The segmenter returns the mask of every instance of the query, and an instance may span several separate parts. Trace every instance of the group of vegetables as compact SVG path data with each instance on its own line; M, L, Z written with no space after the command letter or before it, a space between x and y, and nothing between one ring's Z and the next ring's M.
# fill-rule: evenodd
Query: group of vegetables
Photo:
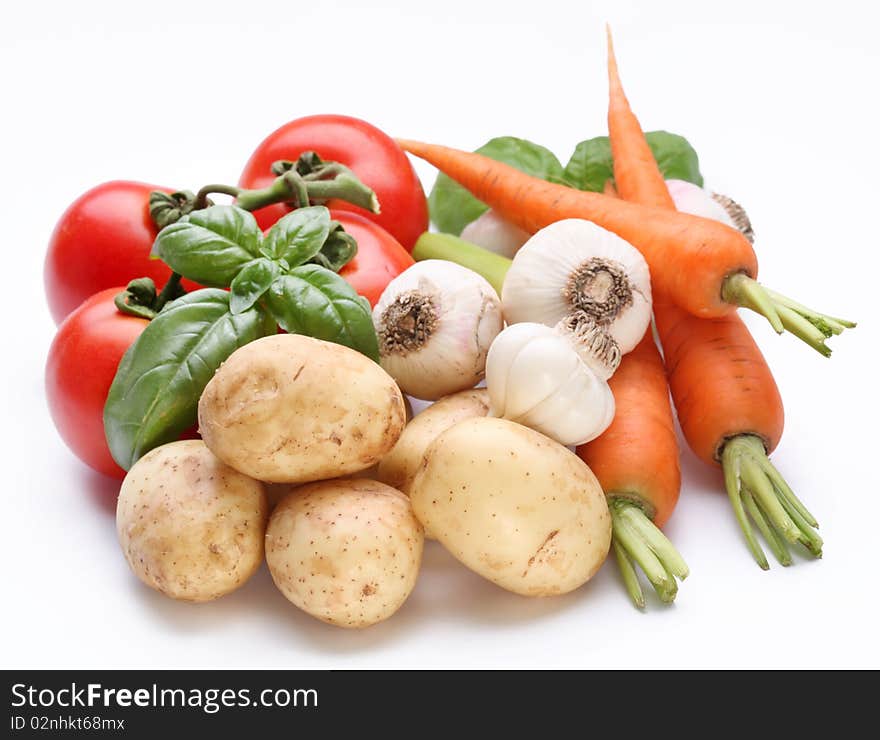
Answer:
M270 135L251 157L237 186L210 184L193 193L128 182L107 183L86 193L66 211L52 236L45 271L50 310L61 325L49 353L46 380L50 410L63 439L82 460L104 474L124 477L117 508L118 537L129 565L142 581L172 598L203 602L235 590L265 561L284 597L319 619L351 628L372 624L394 614L415 586L425 536L435 538L468 568L511 592L534 596L569 592L590 579L613 549L630 597L644 607L637 566L665 602L672 601L689 567L660 530L675 508L681 485L672 401L687 444L707 463L719 467L749 548L762 569L769 567L753 526L784 566L797 542L816 558L823 552L816 521L768 459L783 433L783 407L774 378L736 308L750 308L827 356L826 338L855 325L814 311L759 284L752 226L736 202L703 189L696 154L684 138L663 132L643 133L622 90L609 35L609 136L583 141L564 169L546 148L512 137L495 138L474 154L409 140L396 142L367 123L342 116L315 116L291 122ZM405 151L426 160L442 171L428 201L437 232L428 232L428 204ZM434 402L413 418L408 397ZM210 203L216 193L235 198L231 206Z

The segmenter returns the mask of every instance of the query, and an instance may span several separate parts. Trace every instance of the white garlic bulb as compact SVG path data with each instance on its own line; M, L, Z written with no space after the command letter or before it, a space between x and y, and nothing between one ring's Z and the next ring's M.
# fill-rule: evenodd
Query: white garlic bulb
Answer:
M424 260L413 265L390 282L373 310L373 321L378 335L381 365L397 382L403 392L420 399L434 400L454 392L471 388L484 377L487 354L490 346L503 327L501 303L496 292L486 280L471 270L444 260Z
M687 181L672 179L666 181L667 187L674 202L677 210L715 220L739 230L751 241L754 241L754 231L745 210L738 203L727 196L707 190Z
M652 301L649 269L642 255L623 238L584 219L566 219L547 226L534 234L517 253L505 278L502 294L505 318L510 323L530 321L552 326L575 311L589 316L616 341L622 353L631 351L641 339L650 323Z
M595 373L584 357L591 356L590 364L601 362L602 352L595 352L588 342L579 343L570 329L563 330L532 322L523 322L509 326L500 333L490 348L486 369L486 378L490 404L490 415L516 422L540 432L564 445L578 445L596 438L609 426L614 417L615 403L607 381Z
M461 233L461 238L488 250L511 259L529 238L529 233L524 231L500 216L494 210L489 209L465 227Z

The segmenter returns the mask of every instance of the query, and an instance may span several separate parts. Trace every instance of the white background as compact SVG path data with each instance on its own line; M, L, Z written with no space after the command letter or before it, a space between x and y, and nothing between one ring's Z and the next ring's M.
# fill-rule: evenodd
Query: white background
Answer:
M4 274L0 286L3 486L0 496L3 595L1 660L3 667L757 667L880 666L877 632L877 417L878 139L877 93L880 75L874 4L866 2L499 2L304 3L280 2L80 3L13 3L0 26L3 112L0 121L0 199ZM762 573L745 550L717 474L683 452L684 495L668 530L693 569L672 609L652 602L644 615L631 607L612 566L575 594L533 601L506 593L465 570L437 545L427 548L420 583L403 609L388 622L361 632L347 632L316 622L286 602L263 569L242 591L205 606L176 603L146 589L129 573L114 538L114 484L85 469L58 440L44 405L43 362L54 328L42 298L42 253L56 218L80 192L106 179L127 178L191 188L207 182L235 182L248 154L266 134L288 119L319 111L358 115L392 133L472 149L496 134L520 135L545 144L565 162L577 141L605 132L604 23L612 21L624 83L646 129L664 128L686 135L699 152L707 184L744 202L757 229L763 281L816 307L861 320L860 328L832 341L836 356L830 360L748 318L784 392L788 430L773 460L822 524L826 558ZM427 190L435 173L418 164Z

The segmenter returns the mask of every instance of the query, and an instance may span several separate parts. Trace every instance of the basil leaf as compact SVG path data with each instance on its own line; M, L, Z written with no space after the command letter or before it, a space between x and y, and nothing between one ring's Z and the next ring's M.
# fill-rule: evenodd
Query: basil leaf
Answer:
M666 179L676 179L683 180L702 187L704 181L700 172L698 155L687 139L679 135L664 131L654 131L646 133L646 138L651 148L660 169Z
M344 345L361 352L377 362L379 357L377 336L373 325L370 306L346 281L335 273L317 265L305 265L294 268L291 272L276 279L266 294L266 305L280 326L286 331L310 336Z
M565 167L564 176L568 184L581 190L588 190L598 192L602 192L607 181L613 180L613 165L609 137L601 136L578 143L571 158Z
M465 226L477 218L488 209L486 205L472 196L466 189L444 174L440 173L429 196L429 208L432 221L440 231L459 235ZM512 166L532 176L555 182L561 182L563 178L563 169L555 155L545 148L526 140L510 136L494 138L475 151L479 153Z
M219 205L194 212L160 231L153 246L153 253L159 256L171 269L192 280L208 286L225 288L229 286L238 271L248 262L260 256L261 233L253 214L235 206Z
M577 146L564 171L564 177L568 184L579 189L601 192L608 180L613 180L613 163L609 139L606 135L580 142ZM682 179L702 187L703 181L696 152L684 137L664 131L654 131L644 134L665 179Z
M280 275L282 270L278 263L265 258L261 258L246 264L230 284L230 309L233 314L240 314L252 307L268 289L274 279Z
M297 209L283 217L274 224L266 236L263 247L263 254L274 259L283 259L292 267L306 263L319 252L327 239L330 229L330 219L329 210L323 206L312 206Z
M320 251L311 258L310 262L324 267L336 273L355 257L358 247L355 238L344 230L343 226L338 221L331 221L329 234Z
M105 433L112 456L121 467L128 469L145 453L162 444L176 440L180 434L196 422L198 401L202 391L221 364L239 347L276 331L275 321L257 307L235 316L229 310L229 294L224 290L204 289L193 292L170 303L149 324L122 358L108 396L104 411Z

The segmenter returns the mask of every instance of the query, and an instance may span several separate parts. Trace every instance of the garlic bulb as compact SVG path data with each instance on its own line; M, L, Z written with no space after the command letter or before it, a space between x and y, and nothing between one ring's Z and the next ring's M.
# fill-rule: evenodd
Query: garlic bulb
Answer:
M378 335L381 365L398 383L402 391L419 399L434 400L454 392L471 388L483 378L489 346L503 328L501 304L496 292L485 279L468 269L444 260L424 260L413 265L389 283L373 310L373 321Z
M465 240L508 258L512 258L529 238L529 234L503 218L490 209L466 226L461 233L461 238Z
M534 234L517 253L505 278L502 294L505 318L510 323L530 321L552 326L573 312L581 312L590 317L616 341L622 354L631 351L641 339L650 323L651 311L651 287L648 266L641 254L621 237L591 222L580 219L567 219L552 224Z
M671 179L666 181L668 189L675 203L677 210L715 220L739 230L752 242L754 241L754 231L745 210L734 200L726 196L707 190L687 181Z
M486 378L490 404L489 415L514 421L540 432L564 445L578 445L596 438L609 426L614 416L614 398L606 381L591 369L591 364L600 363L601 352L592 351L589 342L579 342L570 329L555 328L533 322L523 322L509 326L500 333L491 346L486 367ZM590 356L590 365L584 359Z

